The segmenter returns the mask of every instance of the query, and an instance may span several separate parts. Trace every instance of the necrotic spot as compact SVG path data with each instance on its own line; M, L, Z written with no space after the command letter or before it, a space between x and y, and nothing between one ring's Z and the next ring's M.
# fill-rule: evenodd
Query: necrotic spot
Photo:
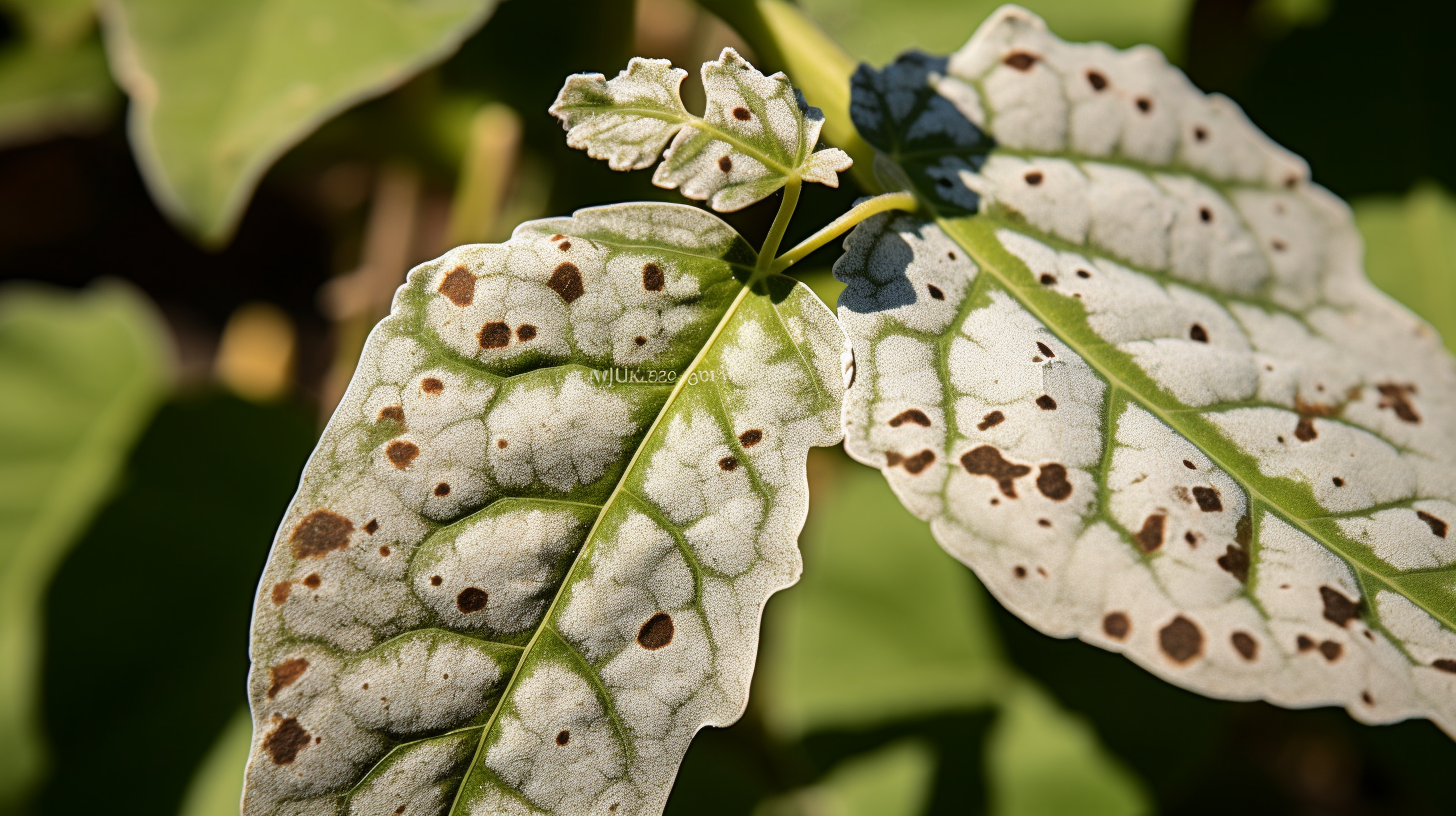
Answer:
M511 331L508 325L503 322L487 322L477 334L480 347L484 349L494 349L506 347L510 343Z
M1024 174L1024 181L1030 186L1036 186L1040 185L1044 178L1043 174L1039 171L1030 171Z
M1102 73L1094 70L1088 70L1086 73L1086 79L1093 90L1099 92L1105 90L1108 86L1108 81Z
M290 542L293 554L298 559L323 557L328 552L346 547L354 527L351 520L323 508L310 513L296 525L290 536Z
M555 741L558 746L564 746L568 745L570 738L570 730L562 730L555 736Z
M1042 494L1051 499L1058 501L1064 500L1070 496L1073 489L1066 477L1067 473L1066 468L1060 463L1049 463L1041 466L1036 482L1038 488Z
M386 448L386 456L395 467L402 470L408 467L413 460L421 453L418 446L412 442L401 440L393 440Z
M280 721L275 729L264 738L262 745L264 751L268 753L273 762L279 765L290 764L296 759L299 752L310 743L311 736L298 722L293 716Z
M977 424L977 428L983 431L1000 424L1005 418L1004 414L999 410L995 410L985 415L980 423Z
M1051 349L1043 342L1038 341L1036 345L1041 354L1048 358L1053 358L1056 356Z
M1194 139L1199 142L1202 142L1206 140L1208 134L1206 129L1201 126L1194 126L1193 133Z
M758 429L752 429L743 432L738 438L741 446L745 448L751 447L759 443L763 437L762 431Z
M1216 559L1218 566L1228 572L1241 582L1246 583L1248 578L1248 573L1250 562L1248 551L1244 548L1233 545L1228 545L1225 553Z
M403 425L405 421L404 417L404 413L401 405L391 405L381 409L378 415L378 421L392 421Z
M1311 441L1318 436L1311 417L1300 417L1294 431L1294 436L1299 440L1305 442Z
M562 251L568 251L571 247L571 243L568 241L563 241L558 245L558 249Z
M318 573L314 572L305 577L302 582L305 586L311 589L317 589L321 584L321 578Z
M738 466L737 458L730 456L720 459L718 463L721 470L728 471L733 471Z
M934 453L929 449L925 449L911 456L904 458L902 462L904 469L912 475L917 475L923 471L935 461L936 457Z
M476 279L463 265L454 268L441 281L437 290L458 307L470 306L473 301Z
M1140 97L1136 99L1135 104L1139 111L1146 114L1152 112L1153 104L1152 100L1146 97Z
M943 291L938 287L932 284L927 284L927 291L932 299L940 300L944 300L945 298Z
M1103 631L1107 636L1120 641L1126 638L1131 628L1131 624L1127 615L1122 612L1113 612L1108 614L1103 618L1102 625Z
M1204 223L1211 223L1213 219L1212 211L1207 207L1201 207L1199 210L1199 214L1200 220Z
M661 267L656 263L648 262L643 266L642 273L643 289L649 291L661 291L665 285L665 274Z
M1024 72L1029 70L1034 66L1038 59L1036 55L1023 51L1016 51L1009 54L1003 58L1003 63L1008 66L1016 70Z
M579 270L575 265L569 262L563 262L556 267L547 285L561 297L569 305L584 294L583 280Z
M733 109L733 116L740 121L748 121L751 117L751 113L745 108L740 106Z
M1166 516L1162 514L1153 514L1146 517L1140 529L1133 537L1136 544L1144 553L1150 553L1162 547Z
M1195 323L1190 327L1189 334L1190 339L1197 342L1204 343L1208 343L1208 336L1205 329L1199 324Z
M1420 422L1420 417L1411 404L1408 397L1416 392L1416 386L1391 383L1377 384L1378 390L1382 397L1377 408L1392 410L1399 419L1405 422L1414 424Z
M423 392L430 394L437 395L443 392L444 386L442 381L433 377L426 377L421 380L420 385Z
M1305 634L1299 634L1296 639L1296 647L1299 652L1306 652L1313 649L1315 646L1315 642Z
M1337 487L1341 487L1345 484L1344 480L1340 477L1332 477L1332 481L1333 485Z
M450 493L451 489L450 485L444 481L436 485L433 491L434 495L442 497L447 495Z
M1432 534L1440 538L1445 538L1449 528L1447 522L1425 511L1417 510L1416 514L1419 519L1424 522L1430 527Z
M1320 587L1319 590L1323 606L1323 618L1341 627L1347 627L1348 623L1359 616L1359 604L1332 587L1326 585Z
M1013 570L1013 573L1016 578L1021 579L1025 578L1028 573L1024 566L1016 565Z
M271 600L276 605L282 605L287 599L291 593L292 583L285 580L285 582L276 583L271 590Z
M1052 286L1057 283L1057 279L1054 275L1047 273L1043 273L1039 278L1040 283L1045 286Z
M1184 537L1185 542L1192 548L1196 548L1197 546L1198 539L1195 533L1191 531L1186 531Z
M1246 660L1252 661L1257 657L1258 643L1248 632L1236 631L1230 635L1230 641L1235 650Z
M670 644L674 635L674 627L671 617L665 613L657 613L648 619L642 626L637 637L637 641L642 648L650 650L660 649Z
M435 575L430 577L430 584L433 586L438 586L442 585L443 581L443 577L439 575Z
M987 445L982 445L971 450L961 456L960 461L965 470L972 475L985 475L996 481L1001 492L1008 498L1017 498L1014 480L1030 473L1031 467L1024 465L1011 463L1003 458L1001 453L997 448Z
M1178 664L1186 664L1200 656L1203 645L1203 635L1195 623L1180 615L1159 631L1159 646L1168 657Z
M641 335L634 337L634 344L638 346L642 346L646 344L647 338Z
M725 155L718 160L718 166L722 172L727 173L731 171L732 167L732 162L729 156Z
M1048 395L1044 394L1035 400L1037 406L1043 410L1056 410L1057 406L1055 399Z
M1222 505L1220 495L1216 488L1201 486L1194 486L1191 491L1201 511L1206 512L1222 512Z
M456 603L460 611L467 614L479 611L486 607L489 595L483 590L472 586L464 589L457 596Z
M1431 666L1436 669L1447 673L1456 674L1456 660L1445 658L1441 658L1432 662Z
M899 427L908 422L925 427L930 427L931 422L927 415L918 409L911 408L903 412L889 420L888 423L891 427Z
M386 557L390 556L391 552L390 547L386 545L382 545L379 549L379 553L382 557Z
M1333 662L1339 659L1343 653L1343 649L1342 645L1334 641L1326 640L1319 644L1319 650L1322 655L1329 662Z
M270 671L270 685L265 695L271 700L282 690L297 681L305 672L310 664L306 658L293 658L284 661L273 667Z
M1091 277L1091 273L1085 269L1080 269L1076 271L1076 275L1080 278L1084 279L1088 279Z
M522 342L530 341L536 337L538 332L537 328L533 325L527 324L523 324L517 328L516 333L517 339Z
M1190 460L1182 460L1183 465L1188 469L1195 471L1196 467Z
M498 448L503 449L507 448L509 444L508 440L504 438L499 438L496 442Z
M377 519L372 519L362 528L367 534L372 535L378 530L380 526Z

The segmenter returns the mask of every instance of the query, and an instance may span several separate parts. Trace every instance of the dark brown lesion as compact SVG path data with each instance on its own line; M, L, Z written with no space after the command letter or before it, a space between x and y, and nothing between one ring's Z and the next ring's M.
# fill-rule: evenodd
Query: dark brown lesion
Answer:
M486 608L488 601L488 593L477 587L466 587L459 593L456 600L457 608L463 613L470 614Z
M386 448L386 456L394 467L401 470L406 469L420 454L420 448L412 442L397 439L390 442Z
M477 279L465 266L461 265L456 267L446 274L438 287L438 291L458 307L463 307L472 305Z
M981 422L977 424L977 429L983 431L1000 424L1005 420L1005 416L1000 410L993 410L984 416Z
M1030 52L1018 50L1006 55L1002 60L1004 64L1018 71L1025 72L1029 71L1036 63L1040 59L1038 55Z
M405 415L401 405L392 405L384 407L380 410L377 419L378 422L391 421L403 426L405 425Z
M1102 631L1110 638L1120 641L1124 640L1131 631L1131 621L1124 612L1111 612L1104 616L1102 623Z
M1159 630L1159 646L1165 655L1178 664L1185 665L1202 656L1204 637L1197 625L1186 617L1180 615Z
M273 604L277 605L281 605L286 602L291 593L292 587L292 583L288 581L275 583L271 590L270 597Z
M763 432L759 429L750 429L740 434L738 438L741 446L747 448L751 447L759 443L763 438Z
M1064 465L1057 463L1049 463L1041 466L1036 482L1039 491L1048 498L1057 501L1065 500L1071 495L1073 488L1067 478L1067 471Z
M1032 467L1007 461L998 449L989 445L981 445L963 454L960 459L960 463L969 474L986 476L996 481L1001 493L1009 498L1017 498L1014 480L1031 473Z
M563 262L555 268L551 277L546 285L554 291L569 305L584 294L584 285L582 276L577 266L569 262Z
M1415 410L1409 398L1417 393L1417 387L1413 384L1401 384L1390 382L1375 385L1382 397L1377 407L1393 411L1398 419L1407 423L1416 424L1421 421L1421 417Z
M509 345L512 334L510 327L505 322L493 321L483 325L477 336L481 349L494 349L503 348Z
M427 394L437 395L443 392L444 388L444 383L440 379L433 377L424 377L420 382L421 391Z
M535 338L539 334L536 326L529 324L522 324L516 328L516 336L518 341L523 342L527 342Z
M295 717L280 718L276 714L274 718L277 724L272 732L266 735L261 746L276 765L292 764L300 752L312 742L312 736L299 723Z
M1043 394L1034 401L1040 409L1049 411L1058 409L1056 400L1049 395Z
M1196 486L1192 488L1193 497L1202 512L1221 512L1223 508L1220 495L1216 488L1205 486Z
M717 163L720 170L724 173L729 173L732 169L732 162L729 156L725 155L719 159Z
M908 422L925 427L931 427L931 421L927 415L921 410L912 408L902 412L889 420L888 423L891 427L900 427Z
M1094 91L1100 92L1106 89L1110 84L1105 75L1098 71L1089 69L1085 75L1088 82Z
M924 449L915 454L907 456L891 450L885 453L887 467L901 466L912 475L918 475L936 461L935 453L929 449Z
M329 552L347 547L354 528L353 522L345 517L326 509L319 509L308 514L298 523L290 534L289 540L294 557L298 559L323 557Z
M719 460L718 465L722 471L732 471L736 469L738 465L738 460L732 456L728 456Z
M944 300L945 298L944 292L938 287L932 284L927 284L927 290L930 297L936 300Z
M647 291L662 291L665 286L665 274L662 268L656 263L648 262L643 267L642 272L643 288Z
M1133 541L1143 553L1152 553L1162 547L1166 520L1166 513L1155 513L1146 517L1140 529L1133 536Z
M637 641L642 648L649 650L657 650L665 647L670 644L674 636L674 626L671 616L665 613L657 613L650 617L640 628Z
M1429 526L1433 535L1443 539L1447 537L1449 526L1446 521L1427 512L1422 510L1417 510L1416 514L1418 518Z
M1244 514L1236 524L1235 539L1236 543L1227 546L1225 553L1216 559L1217 565L1242 583L1247 583L1251 563L1249 546L1252 539L1252 528L1250 516Z
M744 107L740 106L734 108L732 112L735 119L742 121L749 121L751 118L751 113Z
M1241 631L1231 633L1230 640L1231 644L1244 660L1251 661L1256 660L1258 649L1258 642L1251 634Z
M1347 627L1350 621L1360 617L1360 607L1359 602L1350 598L1335 588L1326 585L1319 588L1323 609L1323 618L1343 628Z
M298 680L305 673L309 666L309 660L300 657L283 661L270 669L270 685L266 693L268 700L276 697L278 693Z
M1343 655L1343 646L1339 643L1331 640L1327 640L1320 643L1318 649L1322 656L1329 662L1335 662Z

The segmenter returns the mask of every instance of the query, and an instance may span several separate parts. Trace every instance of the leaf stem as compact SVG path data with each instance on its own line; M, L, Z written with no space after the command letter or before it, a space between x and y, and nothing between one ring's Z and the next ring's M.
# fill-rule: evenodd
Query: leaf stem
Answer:
M906 192L897 192L880 195L861 202L807 239L772 262L769 271L773 273L782 273L794 264L832 240L873 215L892 210L912 212L919 206L913 194Z
M802 186L802 180L796 176L791 176L785 186L785 192L778 211L762 246L754 273L754 279L761 279L771 273L775 263L773 259L778 250L797 204Z

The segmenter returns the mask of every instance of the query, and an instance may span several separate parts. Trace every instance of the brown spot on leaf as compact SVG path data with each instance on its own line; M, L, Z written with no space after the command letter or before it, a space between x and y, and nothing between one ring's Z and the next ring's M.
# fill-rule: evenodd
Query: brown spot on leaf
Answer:
M1313 424L1312 418L1305 416L1301 416L1298 421L1294 433L1295 438L1301 441L1307 442L1317 438L1318 434Z
M297 524L290 535L290 544L295 559L316 558L322 557L331 551L348 547L350 533L355 529L351 520L324 508L310 513Z
M944 300L945 296L942 290L938 287L932 284L927 284L927 289L929 294L932 299L940 300Z
M763 438L763 434L761 430L757 429L753 429L742 432L738 437L740 445L745 448L751 447L759 443Z
M1057 406L1055 399L1048 395L1044 394L1035 400L1037 406L1043 410L1056 410Z
M1319 648L1320 652L1328 662L1333 662L1337 660L1342 656L1343 650L1342 645L1334 641L1327 640L1320 643Z
M1030 186L1037 186L1041 184L1044 179L1043 173L1039 171L1030 171L1024 174L1024 181Z
M1184 466L1188 469L1192 470L1196 470L1196 466L1190 460L1184 459L1182 462Z
M435 575L430 577L430 584L433 586L438 586L442 585L443 581L443 577L439 575Z
M1088 70L1085 75L1088 82L1094 91L1100 92L1104 90L1108 87L1109 83L1106 77L1100 72L1093 70Z
M1140 97L1135 100L1135 104L1139 111L1145 114L1150 114L1153 108L1153 103L1151 99L1146 97Z
M903 458L901 463L904 469L909 473L913 475L918 475L936 461L936 456L930 449L924 449L919 452L911 456Z
M1270 245L1273 250L1278 252L1282 252L1287 249L1287 245L1283 240L1276 238L1270 240Z
M1201 655L1203 646L1203 635L1195 623L1180 615L1159 631L1159 646L1168 657L1180 665L1187 664Z
M984 416L982 421L977 424L977 428L983 431L1000 424L1005 418L1004 414L998 410L994 410Z
M732 456L729 456L719 460L718 464L720 468L725 471L732 471L736 469L738 462L736 458Z
M282 605L287 599L291 593L292 583L285 580L285 582L276 583L271 590L271 600L276 605Z
M1246 548L1233 545L1228 545L1224 554L1218 557L1216 561L1218 565L1242 583L1247 583L1250 561L1249 554Z
M1014 480L1030 473L1030 466L1012 463L1004 459L998 449L989 445L982 445L971 450L961 456L960 463L969 474L987 476L996 481L1002 494L1009 498L1017 498Z
M740 106L734 108L732 112L735 119L742 121L749 121L751 118L751 113L744 107Z
M496 442L498 448L503 449L507 448L509 444L508 440L504 438L499 438Z
M408 467L411 463L420 453L420 448L414 443L403 440L392 440L386 448L386 456L395 467L402 470Z
M1345 482L1341 477L1332 477L1332 482L1334 486L1339 487L1344 486Z
M1054 352L1045 343L1038 341L1036 345L1041 354L1048 358L1054 358L1055 356Z
M647 291L662 291L665 285L665 274L662 268L658 264L649 262L643 265L642 274L643 288Z
M1057 282L1057 278L1053 275L1049 273L1042 273L1039 278L1039 282L1044 286L1054 286Z
M391 405L381 409L378 415L378 421L392 421L403 425L405 422L405 416L401 405Z
M1416 514L1419 519L1424 522L1430 527L1432 534L1439 538L1446 538L1449 527L1447 522L1425 511L1417 510Z
M1016 578L1021 579L1025 578L1028 573L1025 567L1020 565L1018 565L1013 568L1013 573Z
M729 156L725 155L720 158L717 163L721 171L728 174L732 169L732 162Z
M1039 59L1036 55L1025 51L1016 51L1006 55L1003 59L1003 63L1009 67L1019 71L1025 72L1030 70Z
M372 519L364 525L363 529L366 534L373 535L379 529L380 525L377 519Z
M1349 621L1359 617L1359 603L1351 599L1336 589L1326 585L1319 588L1320 595L1323 605L1323 618L1341 627L1347 627Z
M1146 517L1139 531L1133 536L1135 544L1145 553L1153 552L1162 547L1166 515L1161 513L1157 513Z
M477 336L481 349L492 349L503 348L509 345L512 332L507 324L503 322L496 321L484 324Z
M555 736L555 741L558 746L565 746L569 743L570 737L570 730L562 730Z
M1437 670L1449 673L1456 674L1456 660L1445 658L1441 658L1432 662L1431 666Z
M1206 330L1199 324L1195 323L1190 327L1189 334L1190 339L1196 342L1204 343L1208 343L1208 336Z
M647 338L641 335L634 337L634 344L638 346L642 346L646 344Z
M463 307L472 305L476 283L476 278L464 265L456 267L444 276L437 290L458 307Z
M1075 274L1080 278L1084 279L1088 279L1091 277L1091 273L1085 269L1078 269Z
M459 593L456 600L457 608L463 613L469 614L485 609L488 601L488 594L483 590L474 586L466 588Z
M1314 649L1316 644L1308 635L1301 634L1296 637L1296 647L1299 652L1306 652Z
M1369 706L1373 706L1374 702L1373 698L1367 690L1361 692L1361 699L1365 704Z
M1124 612L1111 612L1104 616L1102 623L1103 632L1109 637L1120 641L1125 639L1131 628L1131 621Z
M432 377L426 377L421 380L420 385L422 391L429 394L437 395L443 392L444 388L444 383L439 379Z
M637 641L642 648L650 650L660 649L670 644L674 635L674 626L671 617L665 613L657 613L648 619L642 626L637 637Z
M583 280L579 270L575 265L569 262L563 262L557 266L547 284L555 292L569 305L584 294Z
M1202 126L1194 126L1193 133L1194 139L1199 142L1206 141L1208 134L1206 129Z
M888 423L891 427L899 427L907 422L910 422L923 427L930 427L931 421L925 413L918 409L911 408L901 413L889 420Z
M266 693L267 698L272 699L282 690L298 680L305 672L309 665L308 660L302 657L285 660L270 669L270 685Z
M1036 482L1037 487L1043 495L1056 501L1064 500L1070 496L1073 489L1066 477L1067 473L1065 466L1058 463L1049 463L1041 466Z
M516 330L516 336L519 342L526 342L535 338L539 334L536 326L529 324L522 324Z
M558 245L558 249L562 251L569 251L572 245L569 241L563 241Z
M1189 545L1190 548L1196 548L1197 546L1198 538L1196 534L1190 530L1191 531L1185 531L1184 538L1185 542Z
M1235 650L1247 661L1251 661L1256 658L1258 649L1258 641L1247 632L1237 631L1231 634L1230 641Z
M1206 512L1221 512L1223 508L1220 495L1216 488L1204 486L1194 486L1191 491L1201 511Z
M379 553L382 557L386 557L390 556L391 552L390 547L386 545L382 545L379 549Z
M321 584L321 577L316 571L306 576L302 581L305 586L311 589L317 589Z
M1211 223L1213 219L1213 212L1207 207L1201 207L1199 210L1199 217L1202 223Z
M446 496L451 492L451 488L449 484L445 482L440 482L435 487L433 491L434 495L440 497Z
M266 735L262 744L263 749L277 765L291 764L296 758L299 752L310 744L311 735L302 727L294 717L289 717L280 721L273 731Z

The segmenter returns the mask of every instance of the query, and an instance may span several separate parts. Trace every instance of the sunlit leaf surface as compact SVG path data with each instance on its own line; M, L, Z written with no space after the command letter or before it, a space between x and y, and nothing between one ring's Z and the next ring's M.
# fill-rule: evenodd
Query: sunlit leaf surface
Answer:
M260 177L282 153L345 108L395 87L426 66L450 54L494 10L494 0L368 0L364 2L298 2L294 0L224 0L202 3L185 0L106 0L102 4L108 54L115 78L131 98L129 126L132 146L153 196L172 219L211 243L229 238Z
M802 285L781 277L751 278L757 255L728 225L703 210L680 205L632 204L579 211L574 217L525 223L506 244L464 246L413 270L389 317L372 333L351 386L320 442L275 542L256 603L249 691L256 730L245 797L247 813L647 813L660 812L687 744L701 726L735 721L745 705L764 601L799 576L797 536L806 514L806 450L838 440L845 340L830 311Z
M820 111L808 105L782 72L766 77L730 48L724 48L719 60L703 64L702 78L707 94L707 110L701 119L686 112L678 88L688 73L664 60L634 58L627 69L609 81L602 74L579 74L571 76L550 110L566 127L568 144L608 163L615 170L646 169L667 150L652 179L659 187L679 189L687 198L709 201L713 209L724 212L738 210L775 192L792 178L838 187L838 174L851 166L848 155L834 147L814 151L824 119Z
M888 157L884 176L917 192L927 217L879 217L858 227L836 272L848 285L839 310L854 343L858 372L846 406L847 445L853 456L883 469L901 499L1006 605L1041 630L1117 650L1171 682L1214 696L1302 706L1340 704L1365 723L1421 716L1456 730L1456 530L1456 368L1435 331L1372 287L1361 272L1361 245L1347 206L1310 181L1306 164L1263 137L1227 98L1202 95L1154 49L1066 44L1033 15L1010 6L997 13L949 60L910 54L879 73L866 68L857 75L853 108L859 130Z

